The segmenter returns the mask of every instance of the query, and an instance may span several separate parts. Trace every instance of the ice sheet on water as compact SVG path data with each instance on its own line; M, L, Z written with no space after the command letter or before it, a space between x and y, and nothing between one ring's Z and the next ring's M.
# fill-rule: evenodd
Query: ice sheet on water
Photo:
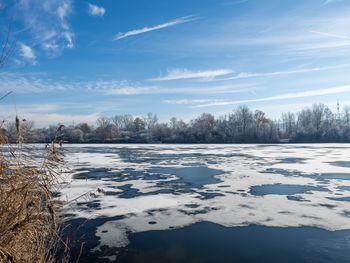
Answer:
M95 250L102 246L119 247L128 245L127 232L139 232L183 227L200 221L207 221L227 226L237 226L253 224L288 227L295 226L317 226L329 230L350 229L350 202L339 202L349 196L350 178L350 168L346 164L350 151L350 147L342 144L329 144L303 145L298 145L75 145L69 147L67 158L73 170L71 184L62 191L62 198L74 198L86 192L93 191L97 194L92 198L99 206L86 209L76 203L73 212L70 207L66 213L74 214L76 218L91 218L123 216L122 219L108 221L96 229L96 236L100 238L100 244ZM259 196L251 189L260 189L268 184L271 191ZM102 172L94 178L83 178L84 173L92 173L96 170ZM182 187L191 182L191 170L194 175L192 187ZM286 189L280 189L280 185L293 187ZM97 188L103 189L104 192L96 193ZM295 185L298 191L290 191Z

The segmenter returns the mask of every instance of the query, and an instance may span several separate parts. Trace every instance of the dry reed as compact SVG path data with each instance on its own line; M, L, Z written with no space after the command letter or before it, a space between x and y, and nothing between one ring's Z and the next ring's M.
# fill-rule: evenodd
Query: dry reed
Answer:
M24 143L21 130L21 121L16 116L17 144L12 144L8 143L6 137L6 130L0 126L0 263L10 263L25 262L27 263L68 262L68 249L64 242L59 238L60 226L57 212L60 207L59 202L52 197L61 175L61 171L60 167L63 161L63 156L60 143L57 136L54 138L52 143L48 145L43 149L34 146L30 147ZM58 135L62 131L63 125L57 131ZM65 251L58 256L57 250Z

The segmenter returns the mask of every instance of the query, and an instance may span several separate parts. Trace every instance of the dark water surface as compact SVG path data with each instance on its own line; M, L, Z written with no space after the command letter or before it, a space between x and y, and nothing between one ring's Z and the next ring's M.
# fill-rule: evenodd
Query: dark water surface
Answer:
M220 180L214 177L218 175L223 174L223 171L212 169L205 167L191 167L171 168L155 168L148 171L152 173L167 174L174 175L179 178L177 181L184 184L188 187L195 188L201 187L208 184L215 184L221 182Z
M291 227L287 228L258 226L232 227L225 227L207 222L202 222L185 228L173 230L144 232L130 235L130 244L122 253L117 262L123 263L160 262L178 263L183 262L226 262L249 263L324 263L328 262L341 263L350 262L350 230L342 231L329 231L311 227Z
M292 195L305 193L311 191L327 191L327 189L323 187L317 186L298 185L284 184L268 184L264 185L252 186L250 191L252 195L260 196L272 194L279 195Z

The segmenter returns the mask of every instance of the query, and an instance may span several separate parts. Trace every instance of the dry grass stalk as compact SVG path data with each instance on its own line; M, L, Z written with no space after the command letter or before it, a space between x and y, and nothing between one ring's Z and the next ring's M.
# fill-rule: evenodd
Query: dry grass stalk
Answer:
M66 245L60 240L59 233L59 225L57 222L58 217L56 212L59 208L59 204L53 200L53 193L60 175L59 167L63 161L59 143L56 136L51 144L47 146L45 150L31 149L23 143L21 128L21 121L16 117L16 123L18 143L14 145L7 143L6 133L0 126L0 263L21 262L35 263L58 262L68 261L67 254L67 248L59 260L57 258L57 250L59 246ZM57 132L58 134L63 127L61 126Z

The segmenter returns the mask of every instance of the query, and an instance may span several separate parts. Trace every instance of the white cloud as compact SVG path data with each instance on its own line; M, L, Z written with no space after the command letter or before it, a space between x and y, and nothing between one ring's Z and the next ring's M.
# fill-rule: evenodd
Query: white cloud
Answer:
M311 30L308 32L319 35L324 36L340 39L346 40L350 40L350 36L346 36L337 34L324 32Z
M5 72L0 74L0 91L10 90L16 93L37 93L42 92L61 91L65 91L72 87L70 85L57 82L49 81L42 78L42 77L35 74L25 74L7 73Z
M51 55L59 55L65 48L74 48L74 33L68 21L73 12L72 0L20 0L19 2L15 7L16 18L19 26L17 29L22 34L27 34L30 38L30 42L32 46L38 46Z
M108 95L133 95L146 94L159 93L159 87L131 87L133 86L127 87L127 86L125 87L118 87L110 89L108 89L105 93Z
M72 48L74 47L73 38L73 33L69 31L65 31L67 32L63 32L62 34L66 40L67 41L66 46L68 48Z
M42 48L46 50L57 51L59 49L59 45L58 45L55 43L43 43L42 46Z
M50 113L54 112L58 110L62 110L62 106L61 108L58 104L50 104L45 103L41 104L22 104L17 107L18 112L19 112L22 114L29 113L27 112L36 113L42 113L40 114L46 113Z
M73 37L74 35L70 28L70 27L67 21L67 17L72 13L72 7L71 2L70 0L66 0L61 3L57 10L58 17L60 21L60 24L63 29L63 32L61 33L62 37L66 40L66 47L69 48L73 48L74 46L73 41Z
M325 0L323 4L324 5L325 5L337 2L341 1L343 0Z
M41 127L47 127L48 125L61 123L60 124L70 125L74 122L75 123L84 123L82 122L91 123L95 123L98 118L100 117L100 113L85 114L87 115L81 114L71 114L49 113L31 113L25 112L19 116L23 117L28 120L34 121L35 125Z
M121 86L115 85L117 86L110 85L110 87L105 89L101 89L101 87L97 87L99 88L94 90L97 91L102 92L108 95L129 95L152 94L222 94L239 93L252 91L258 89L255 87L249 87L249 85L244 86L244 85L237 86L235 85L228 85L208 87L185 87L181 88L173 87L149 86L125 86L121 85Z
M309 61L318 61L323 58L344 58L349 57L350 49L350 41L345 38L349 37L349 23L350 19L346 8L334 10L333 8L324 12L319 12L311 16L306 15L302 12L292 11L287 15L279 15L263 18L248 19L236 18L229 19L219 25L212 25L207 27L206 32L196 32L190 37L185 36L178 40L190 44L193 52L201 54L215 52L220 54L224 57L226 53L229 54L236 51L243 52L247 56L267 58L269 62L287 60L309 59ZM310 30L322 33L333 34L333 37L327 37L323 34L310 33ZM238 57L238 61L242 60Z
M308 68L300 69L285 71L267 72L263 73L259 73L243 72L239 73L235 76L230 77L221 79L215 79L219 81L227 80L248 79L248 78L269 77L274 76L289 75L314 72L324 71L342 68L350 67L350 64L343 64L345 65L330 66L326 67L322 67Z
M62 1L62 3L58 6L57 10L57 14L60 19L62 20L66 19L66 18L72 11L72 9L70 1Z
M234 1L230 1L222 4L227 6L232 5L237 5L245 3L249 1L250 0L238 0Z
M30 74L8 73L4 72L0 74L0 92L3 91L11 90L18 93L43 93L59 91L62 92L82 92L101 93L107 95L122 95L127 96L145 94L216 94L224 94L246 92L258 89L255 84L223 85L191 87L177 87L155 86L139 85L139 83L132 83L128 81L110 80L82 81L57 81L50 80L46 75L44 79L41 75L35 74Z
M333 87L329 88L312 90L300 92L288 93L272 96L263 98L247 100L219 101L221 102L214 101L207 103L196 105L192 107L196 108L216 106L220 106L240 104L256 102L262 102L280 100L293 99L298 98L313 97L326 95L337 94L343 93L350 92L350 85L345 85L343 86Z
M350 42L346 41L341 42L337 41L330 41L332 42L327 41L329 42L325 42L305 43L306 44L297 45L291 49L288 50L293 54L301 55L304 54L312 54L316 52L318 58L329 55L331 51L338 50L339 54L343 54L341 50L345 51L349 51Z
M233 73L235 71L228 69L209 70L205 71L191 71L187 69L173 69L169 71L168 71L167 75L155 78L149 80L156 81L179 80L184 79L192 79L196 78L207 79L211 79L216 77L225 75Z
M104 7L100 7L96 5L89 3L88 4L88 11L89 15L94 16L102 16L104 15L106 11Z
M225 100L219 99L215 100L207 99L192 99L194 100L187 99L184 99L180 100L163 100L162 103L166 104L183 105L191 105L207 103L215 103L222 102Z
M44 104L24 104L18 105L12 111L10 105L9 108L10 110L6 112L7 116L4 116L4 119L9 121L14 120L16 115L20 116L21 119L25 119L27 120L34 121L36 127L46 127L52 124L58 124L58 123L70 125L74 122L77 123L85 122L90 123L95 123L96 120L100 115L103 108L99 109L99 107L94 107L94 111L92 113L91 110L92 106L88 104L82 103L70 103L48 104L42 103ZM83 112L85 113L74 114L70 112L76 112L75 111Z
M185 23L196 20L198 19L194 16L186 16L184 17L177 18L175 19L155 26L149 27L145 27L141 29L137 29L126 32L125 33L121 32L116 35L114 39L114 40L118 40L132 36L149 32L166 28Z
M32 48L29 46L23 43L20 43L20 55L27 60L34 64L36 64L37 63L36 58L36 56Z

